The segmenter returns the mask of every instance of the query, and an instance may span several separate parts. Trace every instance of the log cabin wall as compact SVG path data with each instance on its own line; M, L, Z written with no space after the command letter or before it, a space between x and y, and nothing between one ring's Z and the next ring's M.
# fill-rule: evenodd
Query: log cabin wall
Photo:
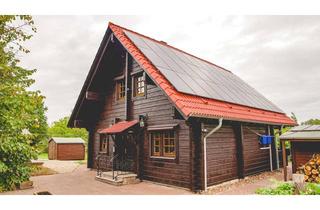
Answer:
M149 150L149 136L147 130L142 134L142 138L140 142L144 142L141 148L143 156L141 158L142 165L140 169L143 174L141 178L152 181L189 188L190 186L190 145L189 126L187 125L185 120L175 119L173 113L174 107L162 90L158 87L146 76L146 96L137 97L135 98L131 97L131 86L129 85L130 90L128 95L131 99L129 101L129 119L139 119L139 115L143 115L147 114L147 126L176 123L178 125L176 131L178 140L177 149L177 155L175 160L170 160L158 158L151 158ZM126 112L125 101L115 101L116 95L115 85L113 85L106 95L105 98L104 106L94 130L95 132L93 140L93 167L96 168L96 161L95 159L99 152L100 144L100 136L97 132L98 129L109 127L115 118L119 118L123 120L126 118L125 114ZM131 81L131 72L137 72L142 71L141 67L133 59L129 59L129 81ZM110 141L109 150L112 150L112 141Z
M207 174L208 178L207 182L208 186L215 185L227 181L240 178L254 174L270 170L269 150L260 150L259 136L251 131L261 134L266 134L266 126L257 124L239 123L228 121L223 121L223 126L215 133L207 139ZM206 129L208 133L219 124L213 123L207 120L202 125L202 129ZM205 134L202 134L202 141Z
M318 153L320 152L320 142L291 142L292 160L292 169L293 173L295 173L298 167L299 167L305 164L311 159L313 154Z
M260 134L266 134L266 126L257 124L244 124L243 127L243 144L244 166L244 175L246 176L270 170L269 150L262 150L260 149L261 145L259 143L259 136L256 134L251 131L253 131Z
M202 177L203 179L203 166L204 168L203 159L203 144L202 137L201 124L198 119L191 119L193 120L189 120L190 140L190 179L191 177L190 184L190 189L193 191L199 191L203 189L203 185L204 183Z
M100 134L97 133L97 130L108 127L112 124L114 124L114 120L115 118L119 118L123 120L125 119L125 101L123 100L117 101L116 98L116 94L115 85L113 85L111 90L108 93L105 98L105 104L103 110L100 115L100 119L97 124L97 125L94 130L95 130L93 142L94 142L94 147L93 151L94 157L93 159L94 163L94 168L96 168L96 157L98 154L100 150ZM113 142L110 137L109 144L109 154L113 153L112 152Z
M96 168L96 158L100 151L100 140L101 136L100 135L97 131L100 129L106 128L113 124L114 124L115 117L116 118L120 118L118 119L124 120L126 119L125 112L125 100L116 100L116 93L117 95L116 88L116 82L111 79L112 83L112 85L108 85L109 88L106 91L105 98L104 96L103 103L103 107L100 113L100 116L98 121L93 129L92 139L93 143L93 159L92 157L93 164L93 168ZM122 74L125 63L125 61L123 58L121 69L117 69L118 73L116 76ZM113 142L110 137L109 144L109 154L113 154L112 153Z
M176 160L168 160L160 158L151 158L149 140L149 133L145 130L143 141L143 163L142 165L143 179L187 188L190 188L190 175L189 171L190 163L190 147L189 126L187 125L185 120L178 119L174 119L173 114L173 106L161 89L154 84L151 80L147 78L146 85L146 97L136 98L132 100L132 119L138 119L139 115L143 115L147 114L147 126L176 123L179 124L176 129L178 141L176 155ZM141 68L134 60L129 67L134 71L141 71Z
M207 138L207 185L210 186L238 178L237 148L236 135L235 137L234 129L231 124L225 124L226 120L220 129ZM217 126L217 124L213 124L203 123L203 129L205 129L209 132Z

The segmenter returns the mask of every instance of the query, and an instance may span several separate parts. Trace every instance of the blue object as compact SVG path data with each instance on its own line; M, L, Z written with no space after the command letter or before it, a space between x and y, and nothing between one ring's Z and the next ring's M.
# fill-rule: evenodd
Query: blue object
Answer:
M268 145L272 143L272 136L268 135L264 135L260 136L260 143L263 145Z

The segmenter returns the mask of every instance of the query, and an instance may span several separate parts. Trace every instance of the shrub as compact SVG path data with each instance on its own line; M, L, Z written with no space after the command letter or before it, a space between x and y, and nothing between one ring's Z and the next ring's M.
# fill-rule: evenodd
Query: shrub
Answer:
M256 194L265 195L293 195L294 193L295 187L292 183L282 182L281 184L280 182L276 188L260 188L256 190Z
M304 191L300 192L301 195L320 195L320 184L311 183L307 183Z

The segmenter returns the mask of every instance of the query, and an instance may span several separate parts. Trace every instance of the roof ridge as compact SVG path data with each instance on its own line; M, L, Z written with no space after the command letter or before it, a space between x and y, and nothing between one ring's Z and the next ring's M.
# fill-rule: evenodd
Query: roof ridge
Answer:
M203 61L209 64L217 67L221 69L222 70L224 70L233 74L233 72L223 67L213 63L209 61L196 56L189 53L185 51L173 46L166 43L167 42L157 40L153 38L137 32L127 28L121 26L113 23L111 22L109 22L108 26L112 25L121 28L122 30L126 30L139 36L141 36L148 39L152 41L154 41L164 46L166 46L178 51L182 52L182 53L186 54L195 58Z

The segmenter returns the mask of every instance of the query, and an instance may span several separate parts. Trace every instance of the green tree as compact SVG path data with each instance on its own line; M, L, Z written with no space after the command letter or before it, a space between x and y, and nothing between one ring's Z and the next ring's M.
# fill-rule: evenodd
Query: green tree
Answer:
M22 15L20 16L0 16L0 190L9 190L13 188L15 184L18 184L29 179L30 173L30 168L28 164L32 158L36 157L39 142L44 141L47 137L47 126L45 113L46 109L44 105L44 98L39 91L30 91L30 87L35 81L29 77L37 70L29 70L19 66L20 62L18 58L22 54L30 52L21 44L25 41L29 40L36 31L33 20L31 16Z
M302 125L320 125L320 119L310 119L304 122L302 122Z
M295 114L296 113L291 112L291 114L290 118L293 119L297 124L298 122L298 120Z
M69 128L68 129L67 124L69 120L69 117L64 117L53 123L52 126L49 127L48 132L49 136L52 137L79 137L86 141L87 143L88 136L88 131L87 133L86 129L74 128Z

